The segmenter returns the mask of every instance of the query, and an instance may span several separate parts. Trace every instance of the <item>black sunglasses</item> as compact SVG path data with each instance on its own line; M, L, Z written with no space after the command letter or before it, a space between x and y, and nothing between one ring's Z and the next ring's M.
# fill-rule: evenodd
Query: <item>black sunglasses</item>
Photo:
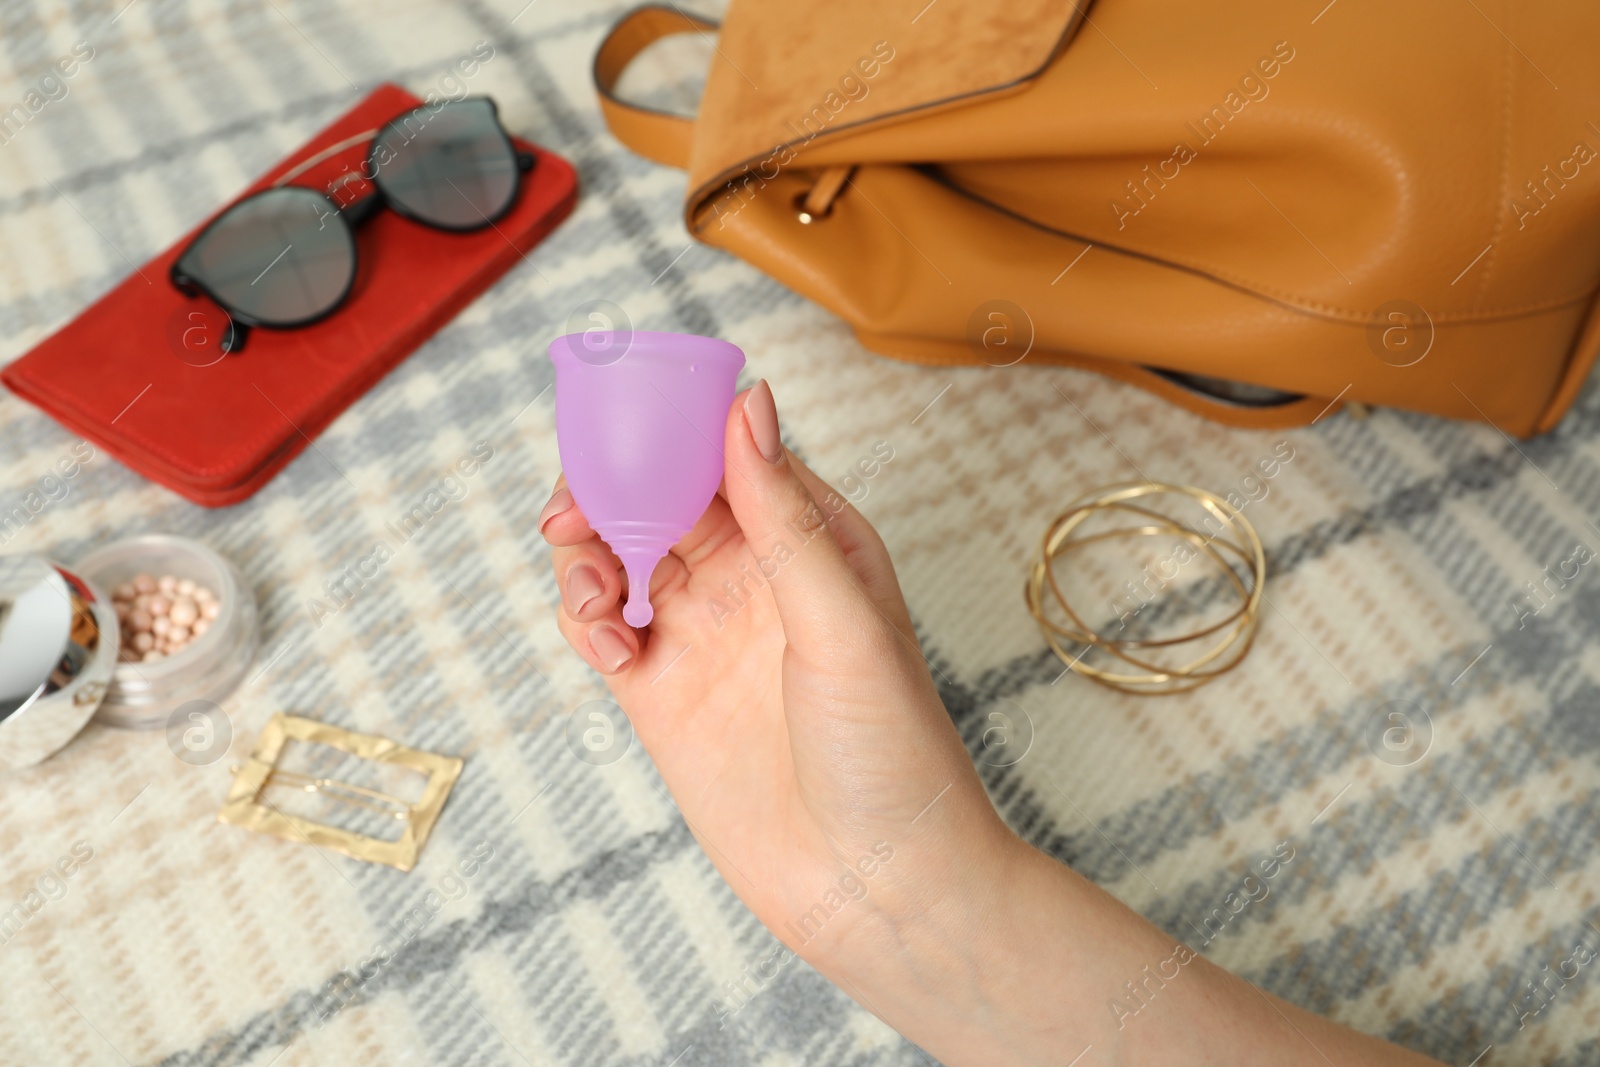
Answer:
M252 327L286 329L307 326L331 315L348 297L356 276L355 228L385 205L407 218L434 229L466 233L490 227L514 207L524 174L534 167L534 156L516 152L491 99L475 96L431 109L425 105L318 153L278 179L273 187L240 200L203 229L176 260L170 272L171 282L191 297L205 294L231 318L219 345L223 354L240 352ZM331 194L355 177L368 180L376 193L345 206L325 192L287 183L330 156L370 139L371 143L362 172L349 171L328 189Z

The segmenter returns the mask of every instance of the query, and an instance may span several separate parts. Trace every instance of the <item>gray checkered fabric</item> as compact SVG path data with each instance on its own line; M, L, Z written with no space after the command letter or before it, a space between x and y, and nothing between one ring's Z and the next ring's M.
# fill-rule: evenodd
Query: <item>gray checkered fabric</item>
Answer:
M574 758L573 712L606 691L558 637L555 588L535 520L557 471L546 344L586 300L613 300L637 326L728 337L774 386L789 443L823 476L839 482L885 441L894 458L851 492L888 542L941 691L999 807L1016 830L1220 963L1288 999L1457 1064L1600 1064L1600 966L1572 967L1575 944L1600 951L1600 603L1590 565L1559 584L1546 579L1581 547L1600 549L1600 392L1590 388L1554 434L1516 443L1489 428L1385 411L1280 434L1221 429L1120 385L1068 369L918 368L866 354L839 322L739 262L690 242L679 219L683 176L631 156L604 132L588 81L588 59L619 7L558 0L375 4L272 0L0 1L0 107L27 99L53 60L86 41L94 56L0 145L0 360L22 354L384 79L426 93L481 40L495 49L469 89L496 97L507 127L575 161L584 196L575 214L544 245L372 390L254 499L222 511L196 508L98 454L6 536L5 551L42 551L68 563L107 541L150 530L198 537L236 561L262 603L262 646L244 687L228 701L230 757L202 767L175 760L162 735L92 727L53 760L0 782L0 908L42 901L0 937L0 1064L206 1065L922 1065L924 1056L798 961L752 992L746 978L777 946L712 871L637 746L605 765ZM1242 668L1187 697L1119 696L1061 670L1023 608L1022 579L1044 525L1075 495L1135 475L1232 491L1283 441L1294 453L1246 510L1266 541L1271 571L1259 639ZM216 823L230 768L277 711L298 713L466 759L466 770L417 868L408 875ZM493 456L352 600L329 615L311 603L480 442ZM0 398L0 511L22 502L78 442L33 407ZM640 91L693 99L693 44L646 65ZM1293 856L1258 893L1237 893L1248 868L1275 851ZM982 740L998 722L1024 732L1002 760ZM1400 755L1384 738L1395 707L1417 731Z

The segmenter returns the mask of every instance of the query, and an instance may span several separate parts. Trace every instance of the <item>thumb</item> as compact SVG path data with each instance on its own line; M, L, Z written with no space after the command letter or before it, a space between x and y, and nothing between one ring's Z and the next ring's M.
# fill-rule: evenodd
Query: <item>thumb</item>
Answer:
M775 401L764 379L733 402L725 430L726 497L763 581L770 587L789 647L802 656L825 655L833 662L847 649L863 650L877 643L861 640L885 624L848 561L830 525L834 512L816 499L798 474L797 462L781 444Z

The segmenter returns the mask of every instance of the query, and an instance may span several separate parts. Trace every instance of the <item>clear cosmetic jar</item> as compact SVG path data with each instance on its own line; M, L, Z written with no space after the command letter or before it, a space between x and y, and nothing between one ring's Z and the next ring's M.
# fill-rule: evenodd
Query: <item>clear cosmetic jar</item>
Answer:
M237 688L253 661L258 639L256 603L252 591L232 564L201 542L177 536L154 534L113 542L78 560L70 569L107 592L143 574L189 579L213 591L221 608L207 631L175 653L153 661L118 662L95 721L108 726L139 729L164 727L171 712L189 701L202 700L219 703Z

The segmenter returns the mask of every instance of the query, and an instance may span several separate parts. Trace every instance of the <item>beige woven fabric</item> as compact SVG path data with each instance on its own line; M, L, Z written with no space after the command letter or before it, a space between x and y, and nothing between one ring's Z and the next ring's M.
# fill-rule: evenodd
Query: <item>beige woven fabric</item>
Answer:
M104 542L146 530L198 536L237 563L261 599L262 646L246 684L225 706L233 737L227 757L200 768L175 760L163 735L92 728L45 765L0 779L0 924L21 903L26 918L0 934L0 1064L489 1064L923 1064L922 1055L799 963L735 997L729 989L776 946L713 874L637 748L605 767L576 760L565 733L573 712L605 690L563 645L536 515L557 472L546 344L584 300L611 299L640 327L712 333L738 343L775 391L788 440L819 473L849 489L890 545L936 677L1001 809L1019 830L1223 965L1292 1000L1459 1064L1600 1063L1597 968L1552 983L1576 943L1600 950L1598 600L1587 568L1526 613L1512 603L1581 544L1600 547L1600 397L1591 388L1556 434L1517 446L1491 429L1383 412L1363 422L1339 414L1287 435L1222 429L1087 373L1035 368L928 370L867 355L838 322L745 266L690 242L680 222L681 175L631 157L603 132L588 82L588 57L618 8L559 0L434 3L11 3L0 4L0 105L24 100L54 58L86 40L94 58L0 146L0 360L19 356L383 79L426 92L480 40L496 50L470 89L495 96L507 127L576 161L584 187L577 213L543 246L363 399L255 499L221 512L195 508L98 454L4 543L70 562ZM1260 636L1243 668L1187 698L1141 700L1060 675L1023 606L1022 578L1043 526L1075 495L1135 476L1245 492L1273 564ZM405 875L215 823L233 763L276 711L296 712L466 759L466 770L416 870ZM318 623L308 604L479 441L494 450L477 477L348 604ZM77 440L24 402L0 398L0 511L21 503ZM1395 700L1421 711L1433 730L1426 755L1404 767L1375 757L1374 713ZM1034 735L1022 760L1000 767L983 739L1000 713ZM692 48L655 64L662 96L692 94ZM1247 868L1281 846L1294 857L1235 911ZM1281 441L1294 455L1268 483L1244 482ZM864 480L856 464L889 448L893 458Z

